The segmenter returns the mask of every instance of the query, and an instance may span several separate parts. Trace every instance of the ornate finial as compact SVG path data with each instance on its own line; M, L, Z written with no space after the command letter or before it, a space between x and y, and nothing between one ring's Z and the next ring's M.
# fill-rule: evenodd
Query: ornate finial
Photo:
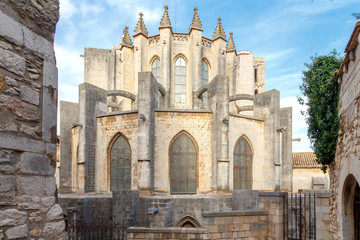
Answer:
M164 10L165 8L164 13L160 22L160 27L158 28L171 28L171 24L168 13L168 7L166 4L164 7Z
M229 52L236 51L236 49L233 38L233 32L228 33L230 34L229 40L227 45L226 47L226 51Z
M225 33L221 24L221 19L220 17L216 20L218 20L218 24L217 25L213 36L213 40L215 40L219 38L221 38L226 41L226 37Z
M127 26L126 25L123 31L123 35L121 39L121 44L124 46L132 47L133 46L132 43L128 30L130 28Z
M202 25L199 17L197 13L197 9L199 8L195 7L194 8L194 14L192 22L190 26L190 32L193 29L201 30L202 32Z
M134 31L134 37L138 35L139 34L143 34L146 38L148 35L148 33L142 17L143 17L143 13L141 11L139 14L139 20L136 27Z
M221 38L225 40L226 42L226 36L221 23L221 19L220 17L216 20L218 20L218 24L217 25L213 36L213 40L216 40L217 38Z

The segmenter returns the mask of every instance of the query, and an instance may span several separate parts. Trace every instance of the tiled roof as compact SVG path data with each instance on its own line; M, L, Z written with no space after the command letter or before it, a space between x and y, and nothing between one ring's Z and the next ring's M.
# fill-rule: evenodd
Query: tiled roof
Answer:
M316 155L312 152L294 152L296 153L292 153L293 164L293 168L321 168L321 165L316 162Z

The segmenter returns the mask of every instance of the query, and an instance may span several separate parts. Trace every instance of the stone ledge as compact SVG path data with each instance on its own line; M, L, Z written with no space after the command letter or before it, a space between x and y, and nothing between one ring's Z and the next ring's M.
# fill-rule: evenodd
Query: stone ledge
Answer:
M240 118L242 118L252 120L264 122L266 120L262 119L253 117L240 114L230 113L229 112L229 116Z
M287 195L287 192L259 192L259 196L263 196L276 197L282 197Z
M130 227L126 229L127 233L180 233L199 234L204 234L208 233L206 228L190 228L176 227L158 228L154 228L136 227Z
M155 109L155 112L171 112L188 113L212 113L212 111L203 109Z
M100 114L95 117L97 118L112 116L122 115L129 114L138 113L138 110L127 110L129 111L115 112L103 114Z
M202 213L203 217L222 217L239 216L253 216L264 215L268 215L270 211L266 210L246 210L244 211L239 211L221 212L204 212Z

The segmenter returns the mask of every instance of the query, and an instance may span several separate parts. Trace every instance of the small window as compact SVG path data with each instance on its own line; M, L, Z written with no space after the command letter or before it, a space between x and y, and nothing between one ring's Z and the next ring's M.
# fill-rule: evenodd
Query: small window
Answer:
M206 86L204 85L208 84L208 66L205 61L202 61L201 70L201 86ZM208 94L206 90L201 96L203 106L207 106L208 96Z
M252 161L253 155L249 144L247 140L243 137L241 137L236 144L234 149L233 158L233 171L234 185L234 189L242 189L251 190L252 188Z
M130 146L126 139L121 135L116 139L116 140L111 148L110 155L110 191L114 191L126 189L131 189L131 151Z
M178 103L185 103L186 101L186 65L185 60L181 57L180 57L176 60L175 65L175 102Z
M160 81L160 61L159 59L155 59L152 64L152 72L155 78L159 83Z

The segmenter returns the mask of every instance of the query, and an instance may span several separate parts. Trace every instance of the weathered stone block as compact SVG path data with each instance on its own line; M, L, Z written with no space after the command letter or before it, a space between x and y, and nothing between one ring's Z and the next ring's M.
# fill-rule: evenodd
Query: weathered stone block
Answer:
M9 96L4 95L0 95L0 110L8 110L15 114L19 120L23 120L36 121L40 119L41 113L40 115L40 110L38 107L31 104L26 103L17 98Z
M0 165L0 172L6 174L13 174L14 172L14 167L9 165Z
M35 176L33 177L18 177L17 182L18 180L18 188L22 190L26 195L33 196L43 196L44 194L45 186L45 178L43 177Z
M55 197L44 197L40 199L42 200L41 201L43 205L43 206L47 207L47 208L52 206L53 204L54 206L55 201Z
M56 66L56 65L48 61L44 61L43 64L43 86L51 86L56 89L58 88L58 70Z
M13 149L16 150L34 152L39 153L43 153L45 150L45 145L43 142L34 140L27 138L19 137L3 133L1 134L0 135L0 146L3 148Z
M0 76L0 92L4 92L5 88L5 82L4 77L1 73Z
M0 226L3 227L16 226L20 225L25 224L25 223L27 219L27 214L26 212L22 212L15 209L7 209L9 210L1 211L0 212Z
M5 233L8 239L12 239L25 238L28 236L28 228L26 224L23 225L9 229L10 230L5 231Z
M21 85L20 88L21 99L24 101L28 102L35 105L39 105L39 92L28 87L23 85Z
M43 90L43 111L42 124L43 140L50 142L51 140L55 141L51 143L55 143L56 138L57 110L57 90L54 88L50 87L44 87Z
M15 188L15 180L14 176L0 176L0 194L3 193L11 191L13 192Z
M30 237L37 237L41 235L41 230L39 228L36 228L32 229L29 233Z
M55 169L54 167L50 165L50 161L46 155L34 153L23 153L21 157L20 171L23 173L32 174L43 175L47 175L51 176L55 174Z
M6 85L14 87L17 87L18 85L17 81L14 79L10 77L6 76L5 79L5 81Z
M24 76L26 67L26 59L18 55L11 51L5 50L0 48L0 56L2 56L0 59L0 66L8 70L9 71L21 76Z
M58 239L62 237L63 237L65 229L65 222L63 221L58 221L60 222L56 222L46 223L44 227L43 234L46 240L47 239Z
M51 221L52 220L62 219L63 217L63 211L59 204L55 204L55 206L54 204L50 210L49 210L47 214L46 219L47 220Z

